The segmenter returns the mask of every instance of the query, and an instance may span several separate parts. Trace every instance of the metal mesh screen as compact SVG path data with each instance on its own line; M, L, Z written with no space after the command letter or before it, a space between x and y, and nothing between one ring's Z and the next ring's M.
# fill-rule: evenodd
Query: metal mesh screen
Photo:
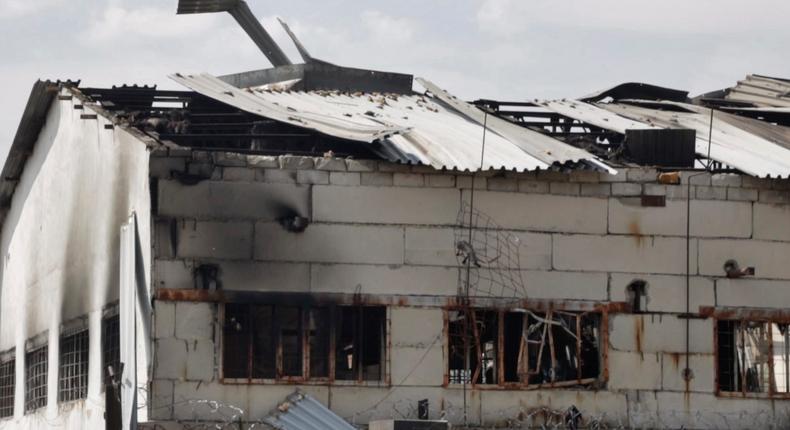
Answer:
M48 345L26 353L26 359L25 363L26 367L25 412L31 412L47 405L47 389L48 367Z
M0 417L8 417L13 416L14 412L15 373L15 359L11 359L0 364Z
M60 402L66 402L87 398L88 371L89 334L87 330L79 333L61 338L60 345L59 386L58 397Z
M120 324L119 315L105 318L102 322L102 374L106 383L111 381L108 371L108 367L112 367L113 371L117 376L120 372Z

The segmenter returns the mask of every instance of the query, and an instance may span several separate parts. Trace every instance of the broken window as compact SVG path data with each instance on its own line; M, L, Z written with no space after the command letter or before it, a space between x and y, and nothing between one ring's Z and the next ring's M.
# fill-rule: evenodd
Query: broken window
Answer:
M60 402L67 402L87 398L89 339L89 334L87 329L78 333L67 336L62 336L60 340L59 353L59 385L58 398Z
M11 417L14 413L15 376L15 359L11 352L7 358L0 365L0 418Z
M788 325L763 321L741 321L719 320L717 324L718 348L718 371L719 391L741 393L790 394L790 342L788 342Z
M278 305L256 305L226 304L225 309L223 336L223 376L227 379L259 380L263 379L310 380L334 380L376 381L382 379L384 361L386 308L353 306L302 307Z
M113 375L120 377L121 368L120 367L120 325L119 314L113 316L105 317L102 321L102 373L106 385L111 382L111 375L108 369L112 368Z
M27 352L25 358L26 379L25 394L25 413L34 411L47 405L47 389L48 367L48 346L45 345L37 349Z
M488 385L552 385L560 383L576 384L593 382L600 375L600 359L599 344L600 314L554 311L541 313L524 310L505 311L471 310L467 319L464 311L448 311L448 330L449 348L448 375L450 384L469 383Z

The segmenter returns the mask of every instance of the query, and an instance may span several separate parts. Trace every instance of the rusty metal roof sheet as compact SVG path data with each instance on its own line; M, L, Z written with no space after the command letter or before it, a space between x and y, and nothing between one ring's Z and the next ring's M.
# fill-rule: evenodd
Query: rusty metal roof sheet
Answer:
M738 102L746 102L751 103L759 107L790 107L790 80L758 75L748 75L746 78L738 82L736 86L728 90L725 99Z
M280 404L277 409L264 419L265 423L279 430L324 430L328 429L349 430L354 430L356 429L312 397L304 393L298 391L286 398L286 401Z
M471 105L454 98L429 82L422 81L431 94L414 94L347 93L332 91L275 91L259 88L240 89L208 74L189 75L177 74L170 77L183 85L203 95L253 114L339 138L376 145L378 150L392 161L426 164L434 167L470 171L480 171L483 133L483 122L487 121L486 147L482 170L497 169L524 171L546 169L571 163L579 163L587 167L615 172L590 153L539 133L490 115L486 116L482 111Z

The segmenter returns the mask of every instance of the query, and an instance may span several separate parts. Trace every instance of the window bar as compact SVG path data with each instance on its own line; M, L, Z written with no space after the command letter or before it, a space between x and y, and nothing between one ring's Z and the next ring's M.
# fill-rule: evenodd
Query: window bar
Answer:
M364 337L361 332L364 326L364 308L360 305L357 309L353 334L355 346L356 365L357 381L361 383L364 379L364 359L363 355L364 343Z
M253 378L254 350L255 344L254 340L255 330L255 326L253 323L253 310L254 308L251 304L246 307L247 318L246 319L246 323L248 327L242 328L248 330L248 344L247 353L248 357L247 362L247 370L248 382L251 382Z
M337 321L338 310L336 306L331 306L329 310L330 316L330 331L329 354L329 373L328 377L330 382L334 382L336 378L336 364L337 342L337 338L336 334L337 328Z
M283 358L282 326L280 323L281 316L281 312L277 312L282 308L275 307L273 310L273 325L275 329L275 334L274 338L275 344L275 379L282 379L284 375Z
M583 367L582 358L582 328L581 323L583 314L577 314L576 317L576 356L577 378L578 381L581 385L582 375L582 365Z
M311 376L310 371L311 360L310 362L311 353L310 343L311 337L311 327L310 323L311 315L311 309L305 306L301 309L300 322L301 320L302 360L302 378L305 380L309 380ZM315 337L318 337L317 332Z
M529 348L528 335L527 335L529 327L529 314L524 313L522 319L522 323L521 338L519 350L518 367L519 382L527 384L529 383L530 370L529 365Z
M745 321L740 321L738 325L737 346L738 352L741 356L739 367L739 372L741 383L741 390L744 397L746 396L746 373L745 364L746 358L745 347L746 349L745 340L745 328L744 330Z
M556 371L557 367L555 347L554 340L553 331L553 327L549 327L548 334L549 332L549 340L551 363L551 383L553 384L556 379ZM548 322L547 325L554 322L553 317L553 311L549 310L546 318Z
M541 338L537 359L535 370L532 374L539 375L540 373L540 368L542 361L545 348L545 343L547 335L547 330L549 329L549 325L547 322L543 322L543 332Z
M768 329L768 365L769 385L768 383L769 396L772 397L776 391L775 377L774 360L774 351L773 328L774 324L770 322L767 323Z
M790 325L785 325L784 336L784 352L785 376L785 393L790 393L790 345L788 345L788 341L790 338Z
M504 345L504 339L505 335L504 330L505 320L505 316L504 312L500 311L497 316L498 317L497 332L497 355L496 359L497 365L497 371L498 385L503 386L505 385Z
M473 330L473 336L475 343L476 359L475 370L473 373L470 381L472 385L477 385L477 379L480 374L483 360L482 351L480 340L478 325L477 324L476 311L472 310L470 313L471 317L471 321Z

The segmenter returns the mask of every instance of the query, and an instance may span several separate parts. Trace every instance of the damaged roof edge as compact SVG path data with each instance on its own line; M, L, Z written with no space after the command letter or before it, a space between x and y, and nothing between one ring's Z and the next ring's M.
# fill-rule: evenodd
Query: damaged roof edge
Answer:
M15 136L2 170L2 178L0 178L0 224L4 219L10 205L13 195L28 158L32 152L39 135L45 124L48 112L53 101L57 95L61 86L65 84L60 81L43 81L39 80L33 86ZM74 85L72 81L66 81L65 85Z
M627 82L580 98L577 100L589 102L598 101L610 97L615 100L624 99L663 100L682 102L687 102L689 99L689 92L645 83L633 82Z

